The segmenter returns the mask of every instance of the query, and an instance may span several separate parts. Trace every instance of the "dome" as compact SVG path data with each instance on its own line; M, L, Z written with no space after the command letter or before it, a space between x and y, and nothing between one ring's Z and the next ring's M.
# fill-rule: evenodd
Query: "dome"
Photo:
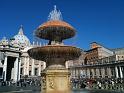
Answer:
M30 41L29 40L23 33L23 27L21 26L17 35L16 35L11 39L10 44L11 46L16 47L24 48L30 45Z

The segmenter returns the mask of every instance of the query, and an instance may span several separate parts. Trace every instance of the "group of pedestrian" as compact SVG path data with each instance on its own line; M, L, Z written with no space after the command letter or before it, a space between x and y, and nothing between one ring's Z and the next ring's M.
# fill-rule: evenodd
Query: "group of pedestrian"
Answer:
M9 81L5 81L1 80L0 82L0 86L14 86L21 87L34 86L41 86L41 80L39 79L35 79L31 78L33 79L20 79L20 80L16 82L12 80Z
M124 79L120 79L108 78L96 78L92 79L86 78L72 78L71 80L72 88L79 88L77 89L81 88L94 89L104 89L111 90L109 89L116 90L124 90Z

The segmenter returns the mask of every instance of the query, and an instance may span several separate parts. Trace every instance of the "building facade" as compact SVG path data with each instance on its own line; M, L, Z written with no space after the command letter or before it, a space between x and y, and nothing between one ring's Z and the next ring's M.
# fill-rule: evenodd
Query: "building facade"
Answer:
M33 42L33 46L30 42L28 38L24 35L23 31L23 27L21 26L17 35L16 35L10 39L8 40L4 37L0 42L0 79L3 79L4 81L8 81L12 80L15 81L15 82L20 80L20 78L29 77L35 77L40 76L41 71L45 68L45 62L37 60L30 58L27 52L28 50L29 49L33 47L39 46L40 45L35 45Z
M106 48L103 46L95 42L94 41L91 45L91 49L83 52L86 52L81 56L83 56L82 59L82 63L81 60L77 60L80 61L81 65L80 64L75 66L76 65L73 65L69 66L69 68L71 72L71 77L74 78L91 78L89 79L96 78L124 78L124 48L114 49L110 49ZM72 62L75 63L75 61Z

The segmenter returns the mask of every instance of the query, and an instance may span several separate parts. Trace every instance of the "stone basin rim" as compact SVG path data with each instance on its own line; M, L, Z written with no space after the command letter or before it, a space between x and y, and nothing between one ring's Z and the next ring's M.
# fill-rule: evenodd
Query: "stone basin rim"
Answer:
M73 46L61 45L48 45L46 46L36 47L28 50L28 54L35 59L45 61L46 59L47 57L47 59L56 58L62 58L62 57L66 59L64 60L71 60L77 58L81 55L81 49Z

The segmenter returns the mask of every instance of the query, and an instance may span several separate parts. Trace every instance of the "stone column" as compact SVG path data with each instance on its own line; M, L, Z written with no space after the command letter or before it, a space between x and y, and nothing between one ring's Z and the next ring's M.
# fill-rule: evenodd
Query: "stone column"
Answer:
M99 77L103 76L102 75L101 72L102 74L101 68L97 69L100 71L98 71L99 73Z
M74 67L74 76L76 79L76 69Z
M87 78L87 69L85 67L85 78Z
M43 69L47 68L46 67L46 62L43 62Z
M110 78L112 77L111 71L111 68L109 66L107 69L109 79Z
M121 66L119 67L120 73L120 78L123 78L123 75Z
M2 66L1 59L0 60L0 66Z
M78 76L78 71L75 67L76 74L75 74L77 78Z
M87 77L90 78L90 71L87 67Z
M101 71L102 77L103 79L105 76L105 68L100 69L103 71Z
M83 69L83 78L86 78L86 69Z
M34 59L32 59L32 66L31 71L31 75L34 76Z
M98 79L100 75L99 72L99 68L96 68L96 75Z
M81 78L84 74L84 70L82 69L80 69L80 76Z
M93 69L94 73L94 77L95 79L97 75L96 74L96 68Z
M71 68L72 72L72 76L70 76L74 78L74 70L75 69Z
M30 76L29 75L29 57L27 57L27 59L26 64L27 62L26 69L26 75Z
M6 81L7 68L7 56L5 56L3 67L3 80Z
M11 79L14 79L14 66L11 71Z
M65 67L68 68L68 66L69 62L67 61L66 60Z
M80 68L76 68L78 69L78 77L80 77Z
M95 75L94 68L91 69L92 77L93 79Z
M41 62L39 62L39 68L38 73L39 71L38 76L41 76Z
M24 57L24 75L26 75L26 57Z
M20 58L17 57L14 63L14 76L13 80L16 81L18 80L18 68L19 60L18 59Z
M123 77L124 79L124 66L122 66L122 71Z
M18 82L20 79L20 75L21 71L20 73L21 65L21 59L19 59L18 70Z
M119 78L118 71L117 65L115 68L116 78Z
M0 60L0 66L2 66L1 59ZM0 74L1 74L0 77L1 79L2 77L2 71Z

